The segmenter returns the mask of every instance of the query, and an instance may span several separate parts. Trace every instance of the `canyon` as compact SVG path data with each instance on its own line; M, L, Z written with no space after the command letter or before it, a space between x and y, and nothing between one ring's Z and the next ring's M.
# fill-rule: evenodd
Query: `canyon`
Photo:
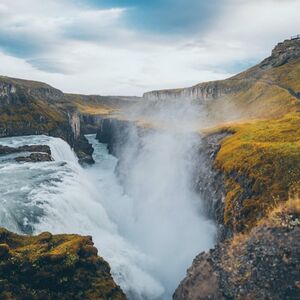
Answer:
M152 241L160 241L160 248L168 248L167 242L174 246L170 253L184 254L188 247L194 246L185 259L190 265L185 278L175 278L166 294L160 291L160 287L149 280L157 294L137 294L129 288L127 296L132 299L169 299L173 293L173 299L300 299L299 259L300 231L300 212L299 205L300 177L299 141L300 125L299 105L300 91L300 39L284 41L276 46L270 56L257 65L229 79L199 84L191 88L146 92L142 98L134 97L91 96L66 94L44 83L0 77L0 137L5 138L33 135L53 136L65 140L75 152L80 163L86 167L95 163L95 147L88 135L95 134L98 142L106 144L108 153L117 159L114 171L118 182L126 195L130 197L137 208L136 227L143 229L142 233L135 228L128 229L126 238L131 242L129 233L139 237L137 245L146 252L156 253L159 248ZM112 280L109 267L97 254L94 248L89 248L92 254L82 257L91 257L96 266L91 268L86 261L81 261L81 247L93 246L90 238L65 236L61 239L79 239L80 243L75 252L64 252L63 259L76 256L76 261L89 276L88 286L98 286L91 295L89 290L81 299L125 299L123 292ZM20 238L2 229L0 237L2 258L10 252L21 260L16 264L23 269L23 258L31 267L34 262L19 254L10 236L28 245L28 253L37 249L29 244L40 246L40 236ZM2 156L16 152L49 152L48 149L36 149L29 143L18 147L1 146ZM168 215L162 212L167 209L171 221L185 216L173 239L167 237L175 223L164 222ZM165 288L169 283L164 279L170 276L172 268L176 271L185 267L181 265L177 269L165 260L166 273L160 278ZM111 209L123 222L119 227L133 226L121 213ZM102 279L108 282L110 296L105 295L103 284L93 282ZM47 251L56 251L45 246L35 259L42 259ZM12 294L11 281L8 277L5 287L7 295ZM158 255L160 264L167 252L161 251ZM102 270L95 260L100 260L106 266ZM127 276L113 271L113 278ZM72 268L71 278L77 272L75 263ZM173 285L176 280L182 280L174 291ZM160 273L162 269L153 269L149 274ZM194 249L196 258L188 262ZM48 243L56 236L49 235ZM141 208L139 201L144 202L145 207ZM28 293L32 291L31 287L26 286ZM30 230L24 233L37 233ZM39 142L39 147L46 146Z

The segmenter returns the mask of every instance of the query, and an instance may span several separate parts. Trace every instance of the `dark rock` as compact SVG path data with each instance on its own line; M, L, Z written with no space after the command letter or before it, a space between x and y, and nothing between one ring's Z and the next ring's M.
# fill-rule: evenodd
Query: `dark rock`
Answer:
M135 122L131 121L124 120L120 120L113 118L103 119L100 124L100 127L97 132L96 139L102 143L107 144L109 153L119 158L121 154L124 147L129 144L134 148L134 142L139 141L138 136L143 134L146 129L138 126Z
M53 160L52 156L46 153L33 153L26 157L18 157L14 159L18 162L40 162L49 161L53 161Z
M218 239L221 240L231 235L229 228L225 227L224 222L224 200L226 193L224 185L224 175L220 170L214 167L214 161L220 149L221 140L231 134L228 132L221 132L203 136L198 152L198 154L195 160L195 166L201 166L194 169L193 179L194 178L193 182L194 190L198 193L205 204L204 206L207 216L214 220L219 226L218 235Z
M91 144L89 144L89 143L85 136L79 136L74 143L74 150L76 153L80 164L92 164L95 162L92 156L94 150Z
M207 253L203 253L197 256L188 272L186 277L180 284L176 290L173 297L174 300L204 299L272 299L277 300L284 299L295 300L300 298L300 290L297 284L299 281L300 259L300 227L299 225L290 230L288 227L274 227L270 224L256 227L247 235L243 236L237 236L232 239L219 244L214 250Z
M51 151L49 146L47 145L27 145L16 148L5 146L0 145L0 155L6 155L14 153L25 152L40 152L45 153L51 155Z
M6 244L0 244L0 259L3 258L1 259L8 257L9 253L10 250L8 245Z

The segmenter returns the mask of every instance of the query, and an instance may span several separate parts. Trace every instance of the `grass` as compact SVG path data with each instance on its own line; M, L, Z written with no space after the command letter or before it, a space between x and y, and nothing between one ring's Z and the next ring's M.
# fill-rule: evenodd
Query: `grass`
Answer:
M110 107L103 105L99 105L93 104L95 105L90 104L86 104L74 101L75 104L79 112L83 114L92 115L109 115L116 112L117 110L111 107Z
M73 299L81 295L79 299L125 299L124 295L114 282L110 274L110 270L109 266L101 257L97 256L97 250L93 245L91 237L72 234L53 235L47 232L45 232L37 236L26 236L14 234L3 228L0 228L0 299Z
M225 212L224 219L225 223L237 231L250 229L278 203L289 199L289 192L290 188L300 181L300 114L296 113L291 113L281 118L272 120L265 120L249 122L244 124L233 124L221 129L235 133L224 139L215 162L216 166L222 170L226 177L226 182L227 194L225 200Z

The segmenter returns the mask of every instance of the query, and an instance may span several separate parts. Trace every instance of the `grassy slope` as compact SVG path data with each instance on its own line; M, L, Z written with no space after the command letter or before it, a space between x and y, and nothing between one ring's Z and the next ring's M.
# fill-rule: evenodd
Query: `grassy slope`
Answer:
M279 119L254 121L248 123L232 125L221 128L234 133L222 142L222 145L216 159L216 166L221 169L226 175L226 183L228 192L225 201L225 223L231 226L235 229L242 228L252 228L260 218L266 215L269 210L282 201L288 200L288 194L290 189L300 181L300 113L290 113ZM247 195L244 189L251 189L251 194ZM241 182L241 177L247 177L244 181ZM244 182L248 182L246 187Z
M279 203L289 199L289 191L300 182L300 98L298 93L300 89L300 57L276 68L262 69L258 65L238 75L226 80L210 83L204 83L199 85L216 84L225 88L232 88L233 92L213 100L207 102L211 125L217 125L217 131L227 131L233 134L222 141L220 150L216 158L215 165L225 173L226 196L224 220L226 224L236 232L247 231L252 228ZM243 87L235 92L234 86Z
M273 118L282 116L288 113L299 109L299 99L292 93L300 89L300 58L289 63L276 68L272 68L268 70L257 72L256 77L251 74L251 69L223 82L226 86L239 85L243 85L246 87L238 92L223 96L213 101L208 102L207 106L209 113L209 117L213 120L215 124L222 122L238 120L262 118Z
M237 231L251 229L263 217L280 202L288 200L289 190L300 182L300 115L298 111L300 100L292 94L300 90L300 59L282 66L265 71L249 90L238 94L230 100L236 105L243 108L247 111L249 119L256 118L252 120L233 123L221 126L221 130L226 130L234 134L223 140L220 151L216 159L216 166L224 171L226 178L227 195L225 201L225 223ZM241 77L249 75L246 71ZM257 119L261 116L265 119Z

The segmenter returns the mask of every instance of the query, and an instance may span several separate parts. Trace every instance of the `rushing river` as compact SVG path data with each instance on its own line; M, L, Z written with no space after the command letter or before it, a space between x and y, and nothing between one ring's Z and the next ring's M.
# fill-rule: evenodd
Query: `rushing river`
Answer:
M162 162L158 161L155 178L163 182L163 178L156 175L170 176L167 190L158 182L150 180L148 169L154 165L156 161L151 161L151 147L141 159L149 164L144 178L140 176L135 182L141 188L135 189L131 196L126 195L115 173L117 159L108 153L106 145L97 142L94 135L88 135L88 139L95 149L94 158L96 162L92 167L82 168L78 163L75 155L67 143L58 138L43 136L35 136L4 138L0 139L0 144L15 147L23 145L46 144L50 146L54 162L18 163L13 160L20 153L0 157L0 225L16 232L32 234L48 231L55 233L77 233L87 235L92 235L99 252L110 264L114 278L127 294L130 299L170 299L173 292L197 253L212 246L214 237L214 226L202 216L193 198L190 203L180 191L184 190L184 183L172 176L172 172L177 172L176 168L169 170L167 174L159 169ZM171 167L175 162L169 161L167 167ZM168 193L173 184L174 193ZM143 170L143 165L137 166Z

